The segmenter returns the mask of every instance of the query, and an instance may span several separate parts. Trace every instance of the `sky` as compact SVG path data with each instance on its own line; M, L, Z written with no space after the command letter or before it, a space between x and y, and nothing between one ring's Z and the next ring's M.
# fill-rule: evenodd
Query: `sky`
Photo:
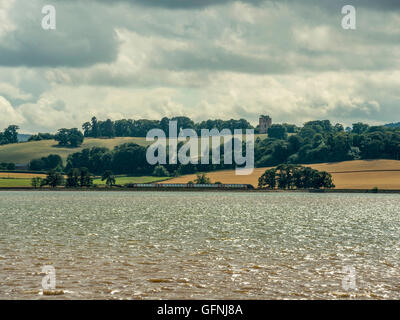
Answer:
M400 0L241 0L118 0L0 0L0 130L10 124L18 124L24 133L53 132L60 128L80 127L94 115L99 119L160 119L165 116L188 116L194 120L244 118L256 125L260 114L270 115L275 123L285 122L300 125L309 120L326 119L348 126L358 121L379 124L400 121ZM56 30L42 29L42 7L51 4L56 8ZM347 30L342 27L343 5L353 5L356 9L356 30Z

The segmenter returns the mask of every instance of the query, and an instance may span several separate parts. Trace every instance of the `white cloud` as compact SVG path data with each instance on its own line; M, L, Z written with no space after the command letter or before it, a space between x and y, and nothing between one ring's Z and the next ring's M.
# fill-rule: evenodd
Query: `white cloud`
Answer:
M400 102L400 73L395 71L400 68L399 14L384 11L361 10L357 32L344 31L340 26L341 13L301 2L291 5L267 1L263 6L253 6L247 3L227 1L225 5L198 8L194 10L169 10L159 7L128 5L125 1L111 7L104 2L87 2L87 6L71 1L57 1L59 23L54 38L42 30L36 30L36 22L41 16L39 8L43 0L34 0L28 5L35 10L24 10L23 0L16 0L18 12L5 24L0 25L8 41L22 50L19 56L26 67L20 67L16 61L0 69L0 94L5 99L8 112L3 120L8 124L19 119L26 131L53 131L62 127L78 127L94 115L101 119L138 118L158 119L164 116L186 115L197 120L212 118L247 118L255 123L259 114L270 114L276 122L293 122L299 124L312 119L329 119L350 124L355 121L392 122ZM51 61L41 55L42 51L65 54ZM25 59L24 54L36 53Z
M7 99L2 96L0 96L0 114L2 115L0 118L0 128L4 128L10 125L11 124L19 125L23 124L25 120L23 116L16 110L15 110Z
M12 99L14 99L27 100L32 98L32 95L28 93L24 93L21 89L14 86L8 83L0 82L0 95L7 96Z

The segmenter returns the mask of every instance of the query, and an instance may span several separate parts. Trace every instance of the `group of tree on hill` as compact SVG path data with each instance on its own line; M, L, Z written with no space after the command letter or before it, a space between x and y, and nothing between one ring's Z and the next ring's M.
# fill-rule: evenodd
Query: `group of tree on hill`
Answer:
M5 170L10 171L15 170L16 166L15 167L15 163L9 163L4 162L0 163L0 170Z
M269 169L258 179L258 187L272 190L277 188L278 189L327 189L334 188L335 186L332 181L332 177L330 173L316 170L311 168L298 165L291 165L283 164L273 168Z
M306 123L294 134L288 135L284 126L277 124L272 126L268 132L270 137L267 139L256 139L255 150L255 161L256 167L262 167L275 166L282 163L295 164L301 164L324 162L332 162L363 159L400 159L400 128L396 127L374 126L370 126L366 124L360 123L353 124L353 128L345 131L342 125L338 124L334 125L328 120L321 121L311 121Z
M75 148L80 146L83 142L84 140L84 136L81 131L80 131L76 128L69 129L63 128L58 130L54 137L54 140L58 141L59 146Z
M50 133L40 133L33 135L28 138L28 141L36 141L49 140L53 140L55 139L55 135Z
M2 132L0 132L0 145L2 145L16 143L18 142L18 132L19 127L15 125L10 125Z
M332 126L329 120L308 122L295 133L288 134L284 125L275 125L270 128L268 138L264 139L257 138L255 144L255 167L269 167L281 164L300 164L341 161L363 159L400 159L400 128L395 128L380 126L370 126L360 123L354 124L352 130L346 132L340 124ZM183 165L179 164L168 164L161 166L155 166L149 165L146 159L147 148L134 143L125 143L110 150L104 147L97 147L87 148L69 155L64 168L60 157L54 155L31 161L30 166L31 170L45 170L54 169L59 171L62 167L66 173L72 168L87 168L94 174L101 174L108 170L118 174L168 176L172 176L235 168L234 164L230 165L225 165L223 160L225 148L221 147L221 164L214 164L210 161L208 165L194 164ZM180 142L178 150L184 143Z
M29 169L35 171L45 171L54 169L54 170L59 172L63 171L63 163L62 159L59 155L55 154L50 154L49 156L31 160L29 164Z
M196 123L188 117L181 116L170 118L165 117L160 120L156 120L140 119L141 120L124 119L113 121L109 119L105 121L100 121L95 117L92 118L90 122L85 122L82 126L85 137L91 137L95 138L100 137L106 137L110 138L115 137L146 137L147 133L152 129L162 129L165 133L169 133L169 121L177 121L178 130L183 129L194 129L199 134L201 133L201 129L208 129L210 130L215 128L219 130L225 129L229 129L233 132L234 129L255 129L246 119L233 120L209 120Z

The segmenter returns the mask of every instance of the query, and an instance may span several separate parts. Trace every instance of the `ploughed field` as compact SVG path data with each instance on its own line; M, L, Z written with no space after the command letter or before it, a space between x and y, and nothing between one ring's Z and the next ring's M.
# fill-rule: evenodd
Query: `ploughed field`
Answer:
M371 189L377 186L379 189L400 190L400 161L394 160L358 160L354 161L349 161L334 163L326 163L306 165L315 169L331 173L337 189ZM212 182L220 182L225 184L236 183L252 184L256 188L258 184L258 179L264 172L267 168L256 168L251 175L245 176L235 175L235 170L218 171L207 173ZM196 180L196 174L178 177L167 182L169 183L185 183Z

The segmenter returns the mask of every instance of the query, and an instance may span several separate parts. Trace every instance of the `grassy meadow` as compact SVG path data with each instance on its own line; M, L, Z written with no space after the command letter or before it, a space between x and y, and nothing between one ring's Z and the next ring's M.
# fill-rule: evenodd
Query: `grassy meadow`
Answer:
M58 154L65 161L68 155L80 151L85 148L90 148L95 146L100 147L105 147L111 149L118 145L125 143L134 143L145 146L151 143L147 142L145 138L141 138L121 137L123 138L103 139L87 138L79 148L72 148L58 147L56 140L47 140L27 142L0 146L0 162L11 162L19 164L24 164L29 163L32 159L36 159L47 156L50 154Z

